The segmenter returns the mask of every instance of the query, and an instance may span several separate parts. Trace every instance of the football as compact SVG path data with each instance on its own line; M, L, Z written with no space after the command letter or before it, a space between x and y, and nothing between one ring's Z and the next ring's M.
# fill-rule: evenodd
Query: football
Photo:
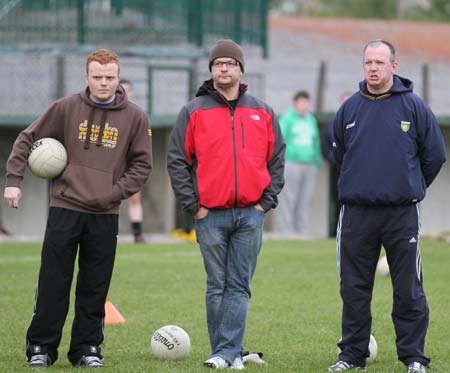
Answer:
M379 260L377 264L376 272L380 275L383 276L389 276L390 273L389 266L388 264L386 255L383 255Z
M375 360L377 356L378 352L378 348L377 343L373 335L371 333L369 343L369 356L366 360L366 362L371 362ZM340 348L338 346L337 348L337 353L340 354L341 352ZM342 339L342 338L338 341L340 342Z
M35 141L31 147L28 159L28 166L33 175L45 179L51 179L61 174L67 163L67 153L65 148L62 143L55 139L47 137Z
M370 337L369 346L369 352L370 354L366 361L369 362L373 361L376 359L378 352L378 346L376 341L373 335L371 333Z
M189 336L185 330L178 326L174 325L167 325L160 328L154 332L151 338L151 350L157 359L174 360L180 360L186 358L189 354L191 350L191 345Z

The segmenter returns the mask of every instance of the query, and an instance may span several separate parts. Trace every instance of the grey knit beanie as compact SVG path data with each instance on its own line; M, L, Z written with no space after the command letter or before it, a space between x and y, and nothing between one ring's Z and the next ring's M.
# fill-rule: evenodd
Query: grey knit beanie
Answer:
M242 48L236 43L230 39L218 40L215 45L211 48L209 58L209 70L211 71L213 61L220 57L229 57L234 59L238 61L240 65L242 72L244 72L244 57Z

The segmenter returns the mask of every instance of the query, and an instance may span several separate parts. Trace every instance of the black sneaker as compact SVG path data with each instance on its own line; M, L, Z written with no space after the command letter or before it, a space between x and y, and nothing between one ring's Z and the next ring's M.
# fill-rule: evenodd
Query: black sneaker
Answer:
M50 366L51 364L51 359L50 359L48 354L37 354L31 356L28 362L28 367L33 368L46 368Z
M103 367L102 359L97 356L85 356L83 355L81 359L74 366L83 367L95 368L99 368Z
M138 233L140 234L134 234L134 242L137 243L145 243L145 239L143 235L144 234Z
M339 361L329 367L328 367L327 371L336 371L355 370L366 371L366 368L364 367L359 366L343 361Z

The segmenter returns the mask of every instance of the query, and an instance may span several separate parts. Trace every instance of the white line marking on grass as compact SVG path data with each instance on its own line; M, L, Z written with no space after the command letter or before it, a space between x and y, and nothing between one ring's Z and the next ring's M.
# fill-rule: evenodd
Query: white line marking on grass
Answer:
M41 260L40 256L8 256L4 257L0 257L0 264L14 263L18 263L37 262ZM199 253L194 251L184 252L179 251L177 252L171 252L163 253L162 256L169 257L189 257L201 255ZM119 254L117 255L122 259L126 259L141 258L147 256L147 254L127 254L123 255Z
M40 261L40 256L19 256L15 257L0 257L0 264L13 263L20 263L33 262Z
M166 253L163 255L168 256L196 256L200 255L199 252L189 251L191 252L174 252Z
M148 253L130 254L122 254L118 253L117 256L118 257L122 259L137 259L145 257L161 256L168 257L189 257L196 256L200 255L200 253L195 251L183 252L178 251L176 252L157 253L151 252L149 251Z

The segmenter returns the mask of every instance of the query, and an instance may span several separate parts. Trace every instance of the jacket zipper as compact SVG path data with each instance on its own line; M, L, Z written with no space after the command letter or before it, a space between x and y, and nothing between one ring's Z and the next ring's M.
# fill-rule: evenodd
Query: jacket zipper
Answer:
M237 164L237 154L236 143L235 128L234 113L234 109L230 108L231 117L232 125L233 148L234 152L233 153L234 163L235 183L235 196L234 207L238 207L238 185Z
M234 207L238 207L238 182L237 161L237 148L235 132L235 123L234 118L235 109L230 105L225 97L219 93L217 93L224 103L229 107L230 111L231 120L232 128L233 150L234 150L233 154L234 164L235 184L235 188Z
M241 117L241 125L242 141L242 148L245 148L245 137L244 124Z

